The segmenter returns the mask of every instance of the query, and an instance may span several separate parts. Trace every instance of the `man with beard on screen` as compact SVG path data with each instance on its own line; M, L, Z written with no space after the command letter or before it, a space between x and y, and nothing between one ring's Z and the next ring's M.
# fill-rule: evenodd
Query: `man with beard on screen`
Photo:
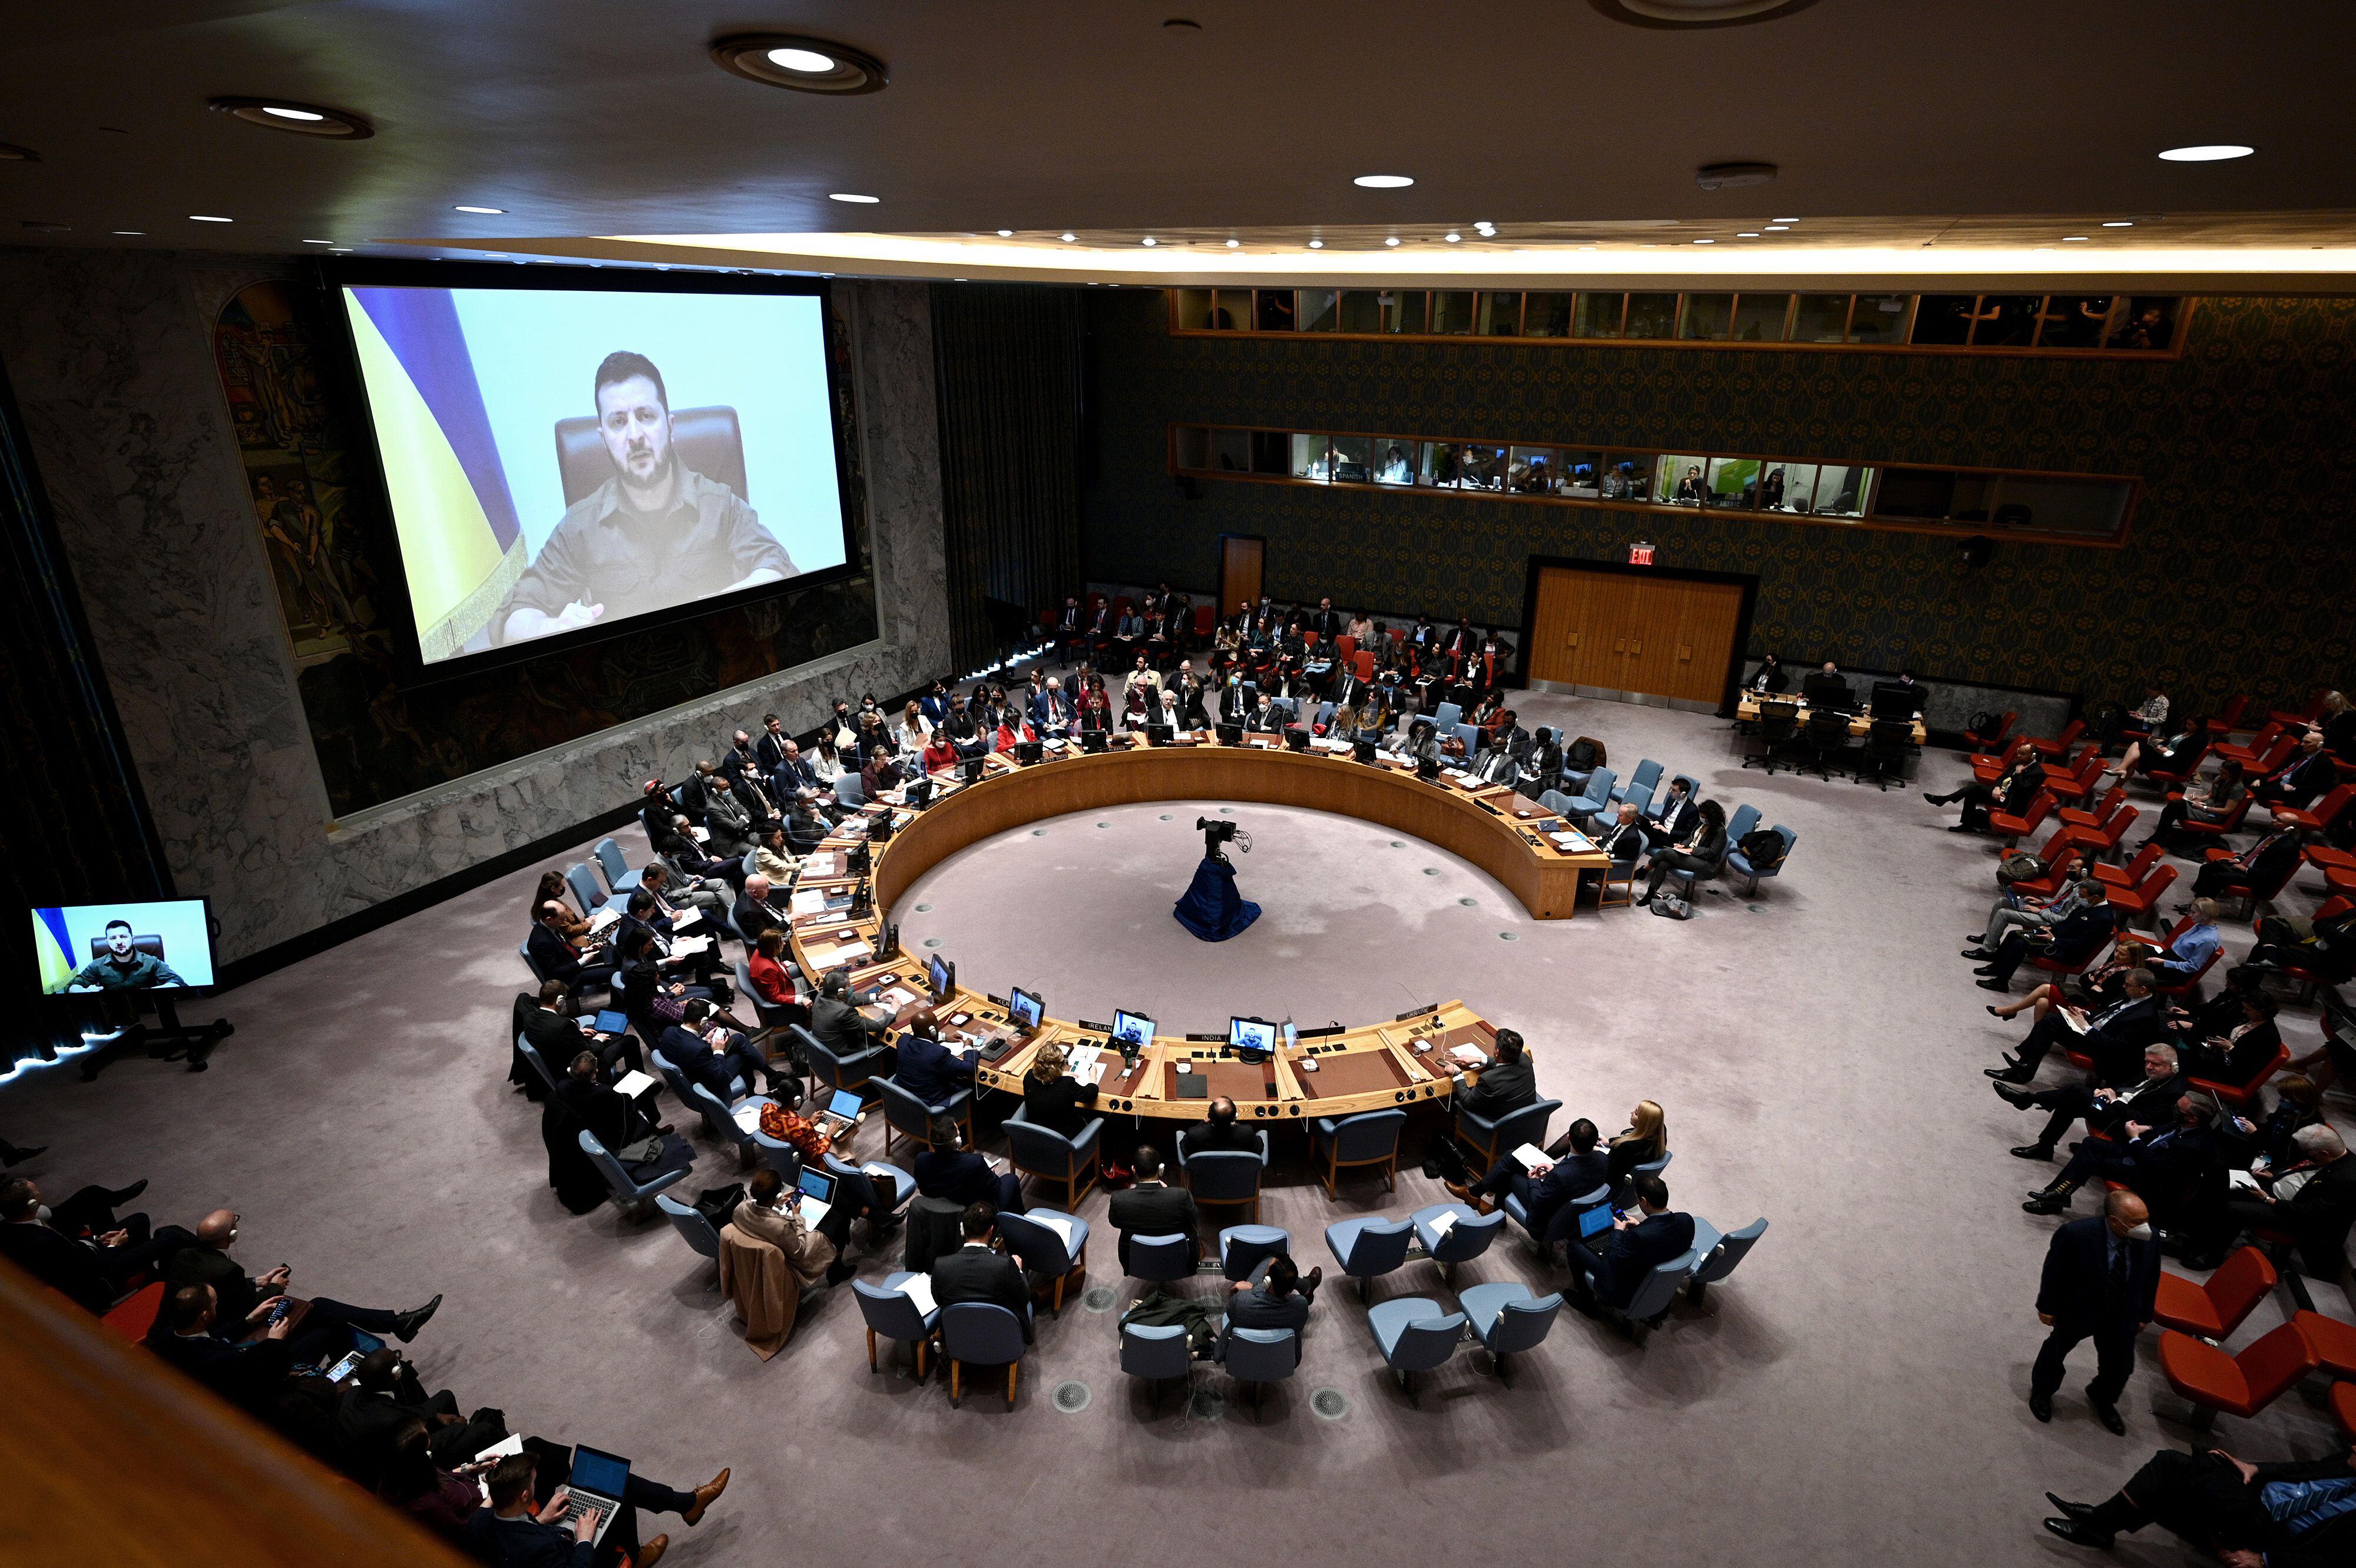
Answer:
M492 620L501 642L511 643L669 607L794 575L797 570L783 547L758 521L755 511L729 487L684 467L672 448L668 392L658 367L641 354L625 350L607 355L592 382L601 436L616 471L604 484L570 507Z

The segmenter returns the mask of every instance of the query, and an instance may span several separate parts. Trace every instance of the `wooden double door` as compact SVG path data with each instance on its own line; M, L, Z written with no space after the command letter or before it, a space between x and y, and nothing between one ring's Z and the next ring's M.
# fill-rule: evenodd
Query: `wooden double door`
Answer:
M1740 584L1699 582L1644 575L1549 566L1540 568L1534 618L1528 630L1528 671L1532 680L1668 698L1715 706L1721 701L1742 618L1744 589Z

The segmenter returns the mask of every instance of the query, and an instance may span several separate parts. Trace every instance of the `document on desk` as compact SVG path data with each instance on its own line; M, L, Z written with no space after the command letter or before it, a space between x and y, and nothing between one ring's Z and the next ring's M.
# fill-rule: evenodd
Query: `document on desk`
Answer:
M1513 1150L1513 1157L1528 1172L1540 1166L1549 1164L1549 1158L1541 1148L1534 1144L1525 1143Z
M635 1098L656 1086L658 1079L642 1070L633 1069L615 1083L614 1091L626 1098Z
M1488 1058L1479 1047L1469 1044L1462 1044L1452 1047L1448 1053L1451 1059L1472 1066L1486 1064Z
M928 1316L937 1309L929 1274L916 1273L905 1280L899 1288L916 1306L921 1316Z
M905 988L895 986L878 992L876 998L877 1004L894 1008L894 1012L916 1003L920 999L914 993Z
M693 936L675 939L670 945L670 957L682 958L698 956L708 950L712 945L711 937L706 936Z
M794 892L790 899L789 913L797 916L824 912L828 901L823 890L810 889Z
M1549 833L1547 838L1559 849L1575 854L1590 853L1595 849L1594 843L1584 835L1574 832Z

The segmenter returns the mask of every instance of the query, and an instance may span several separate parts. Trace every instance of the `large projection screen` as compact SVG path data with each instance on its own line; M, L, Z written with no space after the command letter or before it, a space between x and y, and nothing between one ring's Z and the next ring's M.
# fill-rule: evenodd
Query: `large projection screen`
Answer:
M428 666L578 634L588 635L844 565L849 554L820 295L635 291L606 288L446 287L346 283L339 287L399 543L422 663Z

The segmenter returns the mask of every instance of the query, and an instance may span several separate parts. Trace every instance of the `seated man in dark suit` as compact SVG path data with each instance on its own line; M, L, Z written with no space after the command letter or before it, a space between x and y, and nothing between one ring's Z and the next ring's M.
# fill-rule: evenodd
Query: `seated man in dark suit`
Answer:
M2291 1135L2298 1163L2276 1176L2256 1194L2237 1196L2222 1207L2219 1244L2201 1250L2220 1254L2243 1230L2261 1227L2288 1234L2314 1273L2329 1278L2342 1266L2351 1220L2356 1220L2356 1157L2351 1157L2340 1132L2319 1122L2300 1128ZM2277 1197L2279 1187L2297 1173L2307 1178L2288 1198Z
M2044 1057L2055 1047L2075 1045L2093 1058L2098 1079L2114 1084L2132 1078L2143 1047L2161 1038L2165 1026L2151 972L2140 968L2127 972L2122 980L2123 998L2094 1014L2081 1006L2055 1005L2040 1019L2019 1048L2018 1056L2007 1054L2004 1068L1983 1069L1986 1075L2001 1082L2024 1084L2033 1079Z
M967 1206L985 1203L1000 1213L1025 1213L1020 1176L1012 1172L997 1173L985 1156L965 1146L961 1123L950 1117L940 1117L932 1123L931 1146L916 1156L913 1168L918 1195Z
M493 1568L612 1568L626 1555L635 1568L650 1568L668 1553L669 1536L661 1533L640 1542L637 1512L675 1512L690 1526L697 1525L730 1479L727 1469L691 1493L669 1487L640 1475L634 1465L625 1480L618 1514L599 1542L591 1544L601 1521L600 1510L585 1507L561 1525L542 1523L533 1517L535 1507L543 1516L563 1508L569 1488L552 1475L544 1484L540 1475L544 1454L552 1467L570 1464L570 1450L527 1437L525 1452L499 1458L487 1476L488 1506L475 1508L462 1528L460 1543L471 1556Z
M940 1307L965 1301L994 1304L1011 1310L1022 1325L1025 1344L1033 1343L1032 1294L1018 1260L995 1251L995 1211L983 1202L969 1205L959 1223L963 1240L959 1249L937 1259L930 1272L935 1301Z
M2094 1088L2082 1082L2034 1093L2005 1081L1991 1085L1999 1097L2019 1108L2044 1110L2051 1114L2036 1142L2010 1149L2015 1157L2051 1162L2057 1144L2074 1121L2083 1117L2089 1131L2113 1135L2131 1122L2148 1127L2165 1125L2174 1119L2174 1105L2183 1087L2174 1047L2156 1042L2143 1052L2143 1081L2125 1088Z
M2108 1551L2117 1533L2133 1533L2155 1522L2233 1568L2337 1568L2356 1552L2356 1509L2346 1505L2356 1494L2356 1447L2313 1460L2251 1464L2214 1447L2202 1452L2160 1449L2116 1494L2098 1504L2067 1501L2050 1492L2046 1496L2064 1512L2042 1520L2046 1530L2081 1546Z
M1160 1153L1149 1145L1140 1145L1134 1160L1135 1183L1129 1188L1112 1195L1108 1218L1119 1231L1118 1254L1124 1270L1129 1266L1130 1236L1182 1235L1187 1240L1189 1258L1200 1258L1199 1217L1191 1193L1169 1187L1161 1179L1162 1163Z
M5 1257L95 1315L103 1315L123 1293L131 1277L194 1241L193 1234L175 1225L151 1230L148 1217L142 1212L116 1218L114 1205L134 1199L146 1185L144 1180L123 1189L84 1187L44 1214L39 1187L31 1178L13 1177L0 1185L0 1257Z
M1600 1305L1620 1308L1627 1305L1652 1269L1691 1250L1696 1230L1690 1215L1668 1212L1669 1192L1658 1176L1638 1176L1633 1185L1641 1213L1620 1217L1600 1250L1576 1236L1565 1240L1566 1253L1576 1284L1570 1299L1575 1309L1592 1316Z
M967 1047L961 1036L957 1037L961 1049L953 1051L942 1039L942 1030L933 1008L921 1004L908 1016L898 1045L896 1063L891 1075L901 1088L927 1106L944 1105L961 1090L970 1088L979 1057L978 1047Z
M832 830L830 824L819 811L817 794L814 790L805 789L798 792L784 825L786 839L795 854L801 855L814 852Z
M864 1004L873 1000L871 993L853 994L846 970L837 969L821 976L809 1026L811 1036L839 1058L851 1058L873 1047L883 1046L894 1021L879 1010L871 1010ZM886 1046L885 1055L873 1069L877 1076L890 1076L897 1055Z
M741 1082L749 1095L756 1085L771 1091L783 1091L779 1074L743 1032L711 1024L711 1005L701 999L690 999L682 1005L682 1023L668 1027L659 1038L659 1050L688 1080L711 1091L726 1107L740 1098L734 1085ZM799 1099L799 1084L791 1085L794 1099Z
M294 1364L287 1343L293 1326L286 1319L263 1325L282 1297L267 1297L230 1321L223 1333L217 1293L205 1284L187 1284L171 1292L144 1343L159 1359L179 1369L221 1397L252 1409L272 1394Z
M2076 1190L2096 1177L2123 1183L2144 1201L2155 1223L2173 1230L2196 1186L2214 1179L2222 1168L2218 1140L2208 1121L2205 1103L2189 1092L2178 1096L2170 1121L2156 1126L2132 1121L2123 1128L2126 1139L2083 1140L2057 1178L2046 1187L2032 1191L2021 1208L2031 1214L2057 1214L2066 1211Z
M1528 1060L1524 1039L1515 1030L1499 1029L1495 1036L1495 1060L1490 1065L1469 1073L1459 1071L1452 1079L1453 1103L1459 1113L1468 1112L1493 1121L1537 1100L1534 1070Z
M1216 1344L1215 1359L1225 1360L1228 1333L1237 1329L1290 1330L1295 1333L1294 1350L1296 1366L1301 1352L1301 1335L1305 1331L1315 1293L1323 1279L1322 1264L1304 1278L1290 1256L1279 1254L1262 1261L1248 1279L1233 1282L1225 1326Z
M366 1486L374 1486L399 1437L413 1420L425 1423L427 1454L440 1466L448 1469L473 1461L474 1455L508 1435L496 1411L479 1411L472 1422L459 1416L456 1397L445 1389L428 1394L413 1369L389 1347L367 1354L338 1390L332 1422L337 1462L344 1472Z
M755 873L745 879L743 896L736 900L733 912L734 921L740 935L748 947L755 943L763 932L772 929L789 929L788 913L783 902L775 897L773 881L766 875Z
M587 939L578 947L562 934L565 914L560 908L545 909L530 933L526 946L533 964L544 979L563 982L571 992L607 983L616 966L602 943Z
M240 1215L223 1208L210 1213L195 1228L194 1241L173 1255L165 1265L166 1277L176 1286L205 1284L216 1294L221 1320L233 1324L245 1321L256 1305L283 1294L291 1279L291 1267L283 1263L258 1276L249 1276L229 1251L238 1240ZM314 1360L327 1349L348 1347L348 1328L410 1342L438 1308L443 1297L436 1294L425 1305L405 1311L353 1306L324 1297L311 1297L294 1348L297 1361Z
M2252 784L2251 792L2255 800L2269 807L2283 806L2305 808L2332 786L2338 774L2319 729L2310 728L2302 735L2298 750L2282 766Z
M2016 969L2031 955L2070 964L2089 958L2111 940L2115 929L2116 914L2109 906L2107 888L2097 881L2084 886L2081 893L2082 906L2055 925L2026 932L2017 930L2005 938L1988 962L1975 970L1979 988L2005 992Z
M1569 1155L1558 1162L1526 1170L1509 1150L1500 1155L1482 1180L1470 1184L1446 1183L1449 1191L1484 1215L1495 1208L1509 1193L1518 1197L1523 1205L1530 1238L1548 1246L1565 1238L1552 1234L1558 1218L1568 1219L1569 1200L1610 1186L1609 1156L1600 1147L1600 1131L1590 1119L1574 1121L1568 1132Z
M1232 1151L1259 1154L1261 1146L1258 1135L1239 1124L1235 1102L1229 1097L1220 1096L1209 1101L1205 1122L1181 1131L1177 1142L1181 1164L1198 1153Z
M575 1056L587 1049L599 1058L601 1066L610 1071L618 1061L633 1070L643 1070L643 1061L637 1040L627 1030L614 1036L584 1029L571 1014L570 993L562 981L552 980L541 983L539 1005L525 1015L520 1032L553 1074L562 1073Z
M2234 887L2263 888L2277 885L2301 856L2301 836L2297 829L2282 828L2269 832L2239 854L2220 854L2205 863L2196 875L2190 891L2195 897L2231 897Z

